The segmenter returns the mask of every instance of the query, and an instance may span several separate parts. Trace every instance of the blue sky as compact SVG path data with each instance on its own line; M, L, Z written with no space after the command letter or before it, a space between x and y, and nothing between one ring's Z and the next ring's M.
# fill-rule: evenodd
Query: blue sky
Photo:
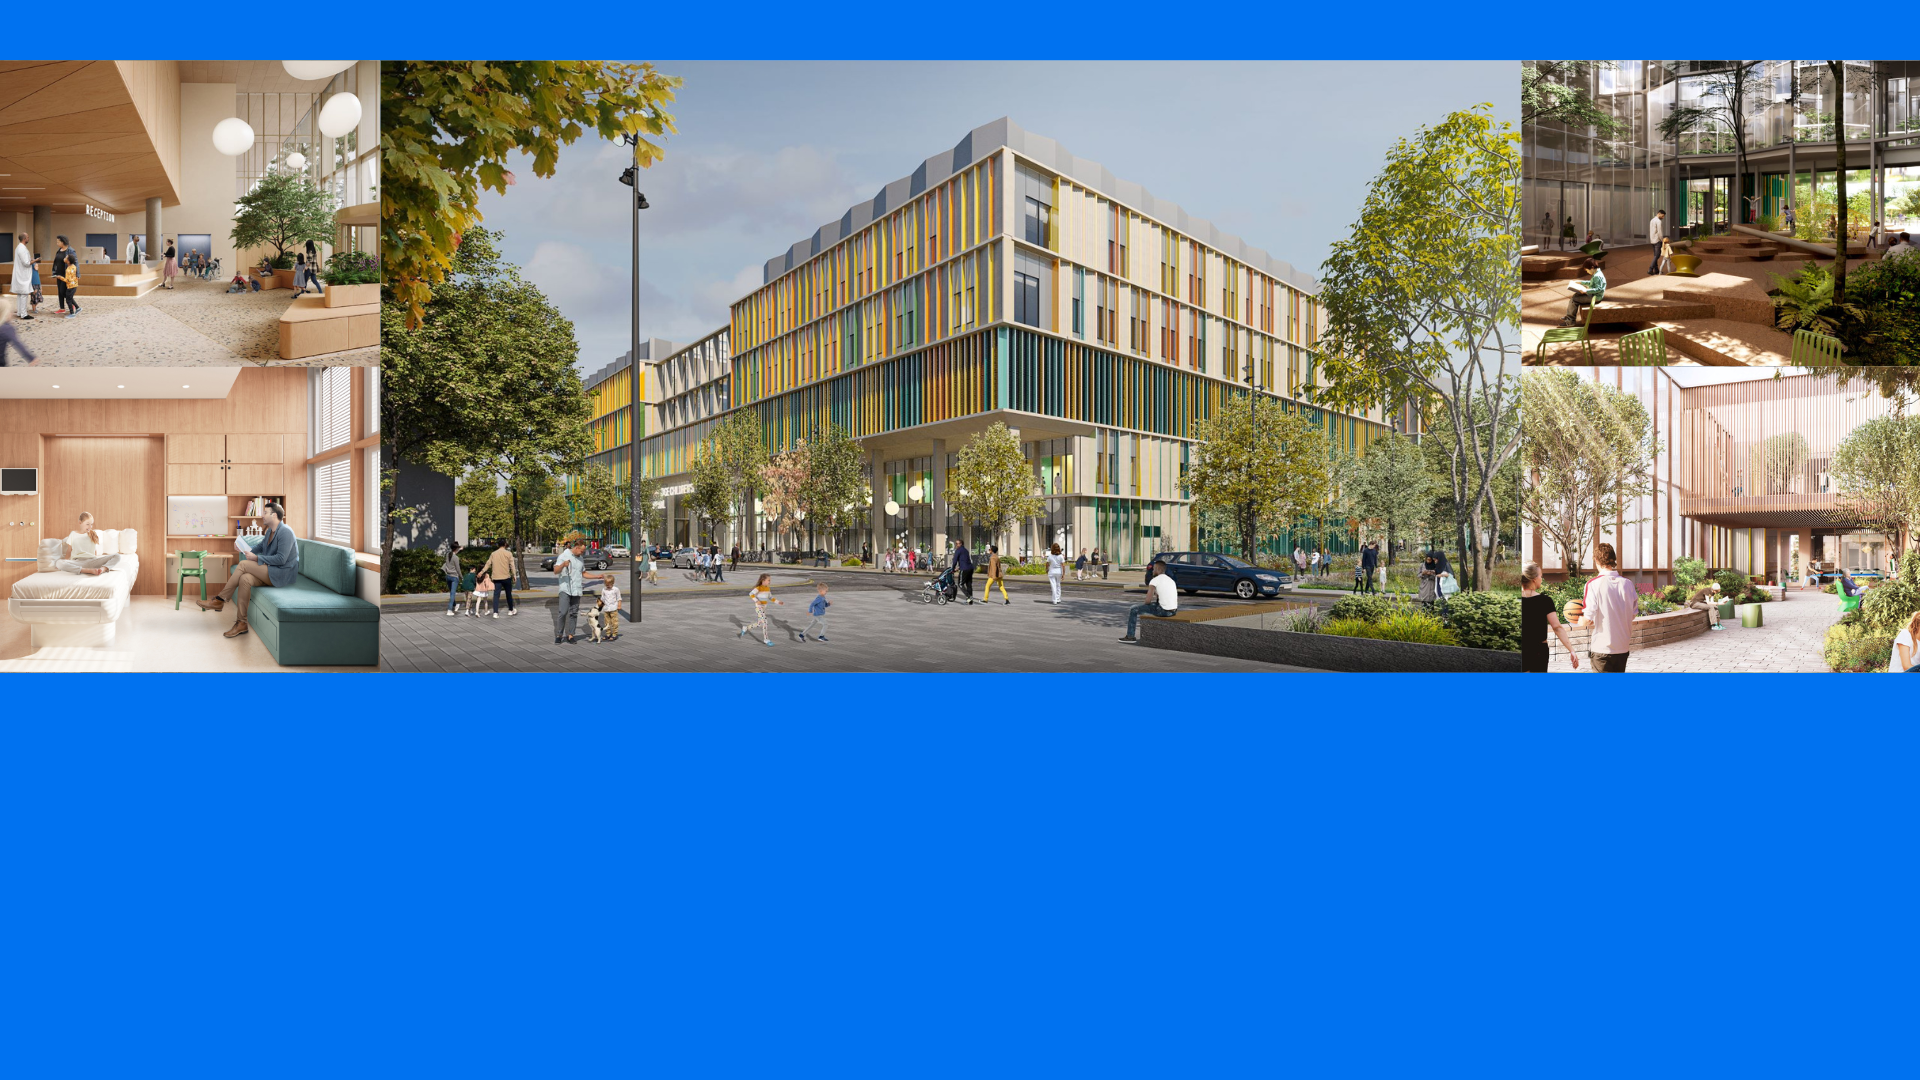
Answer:
M658 69L686 80L671 109L679 131L666 139L664 159L642 176L652 209L642 213L641 333L687 343L725 324L729 304L761 283L761 265L980 125L1004 116L1312 274L1355 217L1365 190L1395 139L1477 103L1492 102L1499 118L1517 122L1518 62L790 62L655 62ZM513 163L517 185L481 200L486 226L504 232L506 252L576 325L582 368L591 372L624 352L629 338L630 220L625 188L616 181L630 151L589 138L563 150L554 177L536 178L526 158Z

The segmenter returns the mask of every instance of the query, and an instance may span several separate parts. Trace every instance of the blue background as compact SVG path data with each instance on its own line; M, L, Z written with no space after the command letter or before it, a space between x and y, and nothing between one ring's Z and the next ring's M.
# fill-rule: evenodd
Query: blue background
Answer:
M1338 1077L1913 1076L1915 696L1873 677L1669 677L1549 684L1516 678L1360 677L630 677L7 678L0 727L0 1077L890 1077L961 1076ZM1589 54L1642 49L1651 24L1631 15L1378 5L1221 14L1205 33L1161 7L1103 7L1110 33L990 34L997 56L1098 48L1106 55L1488 56L1530 51L1577 31ZM644 26L592 9L469 4L380 12L386 55L794 54L794 42L841 17L866 31L827 35L831 52L950 54L979 38L887 32L870 6L647 12ZM100 4L85 13L98 26L170 25L215 57L272 54L270 12ZM258 41L222 38L254 19Z

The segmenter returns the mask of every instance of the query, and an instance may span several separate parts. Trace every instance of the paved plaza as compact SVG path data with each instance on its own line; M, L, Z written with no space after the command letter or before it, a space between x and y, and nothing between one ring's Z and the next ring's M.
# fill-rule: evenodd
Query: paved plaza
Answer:
M382 611L382 669L393 671L753 672L1180 671L1286 671L1292 669L1256 662L1148 648L1120 642L1128 607L1144 597L1112 588L1071 590L1061 605L1050 604L1044 583L1015 585L1011 605L993 604L934 606L918 602L921 579L887 580L871 574L821 573L831 587L827 642L800 641L814 587L801 583L775 589L784 605L773 609L773 648L738 633L753 617L746 593L753 581L745 577L718 592L678 590L649 596L641 626L624 626L618 642L592 644L582 628L578 645L555 645L552 600L527 603L517 617L475 619L432 611ZM1183 608L1239 602L1182 596Z
M1822 656L1824 632L1841 617L1837 598L1827 593L1790 590L1786 600L1762 604L1764 627L1742 629L1737 619L1723 619L1724 630L1705 632L1672 644L1632 652L1628 673L1827 672ZM1562 660L1549 667L1553 673L1572 673ZM1587 658L1582 654L1580 674L1590 673Z

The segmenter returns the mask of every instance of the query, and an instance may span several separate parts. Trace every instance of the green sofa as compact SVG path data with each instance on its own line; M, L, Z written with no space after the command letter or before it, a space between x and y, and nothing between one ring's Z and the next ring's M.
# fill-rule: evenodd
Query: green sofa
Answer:
M379 664L380 607L358 596L356 565L350 548L314 540L298 539L299 563L297 581L289 587L256 588L252 593L248 624L281 666L327 665L332 666Z

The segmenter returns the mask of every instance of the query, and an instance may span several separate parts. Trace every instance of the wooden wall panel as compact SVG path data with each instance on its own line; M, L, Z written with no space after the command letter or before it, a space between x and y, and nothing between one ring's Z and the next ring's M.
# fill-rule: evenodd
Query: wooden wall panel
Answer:
M166 469L166 484L165 493L171 495L226 495L226 469L218 464L167 464Z
M167 436L167 460L169 464L199 463L218 464L226 459L226 436L219 435L174 433Z
M279 464L285 461L282 448L282 437L278 434L238 434L228 436L226 440L226 460L235 463L250 463Z
M0 556L9 559L34 557L37 553L37 542L40 538L42 495L0 495ZM41 468L40 439L36 434L17 434L0 431L0 466L15 468ZM35 571L35 563L0 562L0 587L10 588L14 581Z
M42 483L47 517L40 530L50 536L63 536L72 531L82 510L93 513L98 528L137 528L140 534L141 569L133 591L141 595L164 595L164 496L163 489L164 447L162 438L60 436L46 439L47 464Z
M235 464L227 466L226 492L231 495L286 495L286 467L278 464Z

